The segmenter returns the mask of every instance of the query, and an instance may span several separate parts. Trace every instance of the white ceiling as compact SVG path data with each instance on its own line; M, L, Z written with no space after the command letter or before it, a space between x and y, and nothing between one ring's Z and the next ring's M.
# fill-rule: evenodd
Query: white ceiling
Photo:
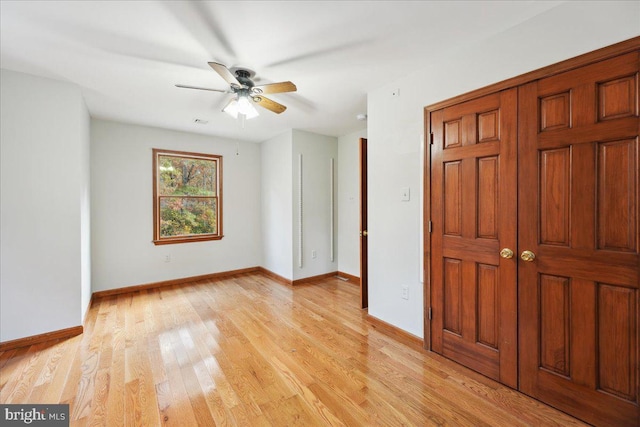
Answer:
M0 67L74 83L80 85L91 117L260 142L292 128L338 137L366 126L355 118L358 113L365 113L367 93L455 52L459 48L478 43L559 5L561 1L218 1L207 2L186 1L0 1ZM232 95L176 88L175 83L223 89L228 85L207 65L207 61L217 61L230 67L242 66L255 71L260 84L290 80L297 85L297 93L269 95L289 108L280 116L259 107L260 117L247 121L244 130L235 119L219 111ZM193 124L196 118L209 121L207 125Z

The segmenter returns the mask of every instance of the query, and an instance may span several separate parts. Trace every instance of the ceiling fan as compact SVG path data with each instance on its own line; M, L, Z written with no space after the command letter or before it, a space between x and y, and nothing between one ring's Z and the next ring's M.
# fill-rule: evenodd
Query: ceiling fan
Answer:
M174 86L181 88L193 89L235 94L236 96L230 100L222 110L237 119L239 114L248 119L258 116L258 112L252 104L256 104L278 114L283 113L287 107L264 96L266 94L292 92L298 89L291 81L259 85L255 85L252 79L255 73L250 70L241 68L232 68L231 70L224 65L214 62L207 62L231 87L227 90L214 89L178 84Z

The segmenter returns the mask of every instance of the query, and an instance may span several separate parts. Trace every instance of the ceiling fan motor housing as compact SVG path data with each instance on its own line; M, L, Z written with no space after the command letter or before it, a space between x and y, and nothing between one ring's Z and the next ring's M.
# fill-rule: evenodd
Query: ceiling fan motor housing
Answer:
M250 89L254 86L253 82L250 78L250 72L246 70L240 69L239 69L235 71L235 72L237 80L244 86Z

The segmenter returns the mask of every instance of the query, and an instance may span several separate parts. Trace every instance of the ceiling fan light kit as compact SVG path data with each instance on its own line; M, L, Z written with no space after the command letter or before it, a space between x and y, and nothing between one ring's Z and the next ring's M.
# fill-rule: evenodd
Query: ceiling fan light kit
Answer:
M252 79L255 73L250 70L238 68L234 68L232 73L225 65L214 62L208 62L209 66L221 76L229 85L229 89L225 90L205 88L187 85L176 84L176 87L182 88L193 89L235 94L236 96L229 101L222 111L237 119L239 115L242 120L257 117L259 113L252 104L256 104L277 114L284 112L287 107L266 97L262 94L293 92L298 89L293 83L289 81L256 86Z
M237 119L239 114L244 115L246 119L251 119L257 117L259 114L255 107L251 104L247 96L238 95L238 97L231 100L229 102L223 109L222 111Z

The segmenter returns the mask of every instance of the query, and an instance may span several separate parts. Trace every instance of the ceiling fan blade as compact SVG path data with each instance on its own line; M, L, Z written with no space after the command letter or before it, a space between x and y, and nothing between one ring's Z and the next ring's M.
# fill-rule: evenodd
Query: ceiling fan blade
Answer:
M287 82L282 82L262 85L254 86L252 90L255 94L267 94L276 93L293 92L297 90L297 88L295 84L289 81L285 81Z
M208 62L209 65L226 81L231 85L235 85L241 87L242 85L225 65L214 62Z
M275 113L279 114L285 111L287 107L272 100L261 95L257 95L252 97L252 99L254 102L262 107L267 109Z
M179 88L195 89L200 90L204 90L217 92L226 93L231 93L231 91L227 90L214 89L210 88L206 88L193 86L187 85L176 84L175 86Z

